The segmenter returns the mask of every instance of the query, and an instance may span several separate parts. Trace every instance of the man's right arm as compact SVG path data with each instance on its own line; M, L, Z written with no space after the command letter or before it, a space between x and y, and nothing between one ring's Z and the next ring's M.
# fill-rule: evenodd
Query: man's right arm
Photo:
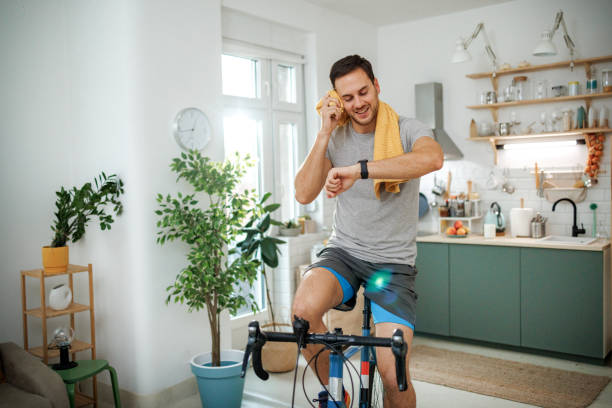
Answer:
M328 173L332 166L331 162L325 155L330 136L323 134L320 130L314 144L307 157L297 173L295 180L295 199L302 204L307 204L313 201L318 196L324 185Z
M342 109L338 106L339 102L335 99L325 95L320 112L322 120L322 125L314 144L304 162L297 173L295 180L295 194L296 200L302 204L307 204L316 199L325 184L326 178L329 171L332 167L331 161L325 156L327 148L332 132L338 124L339 119L342 113Z

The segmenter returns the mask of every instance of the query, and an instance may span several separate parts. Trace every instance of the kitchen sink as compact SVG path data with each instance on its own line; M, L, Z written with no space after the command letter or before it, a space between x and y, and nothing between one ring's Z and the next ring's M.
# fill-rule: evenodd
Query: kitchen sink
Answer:
M595 241L597 238L583 237L575 237L565 236L552 235L542 238L538 239L539 242L545 242L553 244L582 245L587 245Z

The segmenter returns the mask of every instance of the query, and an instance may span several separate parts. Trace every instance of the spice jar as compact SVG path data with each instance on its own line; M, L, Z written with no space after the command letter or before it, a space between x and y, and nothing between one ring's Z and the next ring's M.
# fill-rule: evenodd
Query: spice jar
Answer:
M602 87L604 92L612 92L612 69L602 69Z
M462 199L457 199L457 204L455 217L464 217L465 215L465 201Z
M515 100L518 101L529 99L529 97L527 94L527 76L517 76L513 78L513 80L515 89L514 90L515 96Z

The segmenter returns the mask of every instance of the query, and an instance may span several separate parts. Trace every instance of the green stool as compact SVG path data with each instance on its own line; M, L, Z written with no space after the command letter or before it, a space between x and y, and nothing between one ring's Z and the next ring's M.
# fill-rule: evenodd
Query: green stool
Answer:
M99 373L104 370L108 370L110 374L112 384L115 407L119 408L121 407L117 375L115 369L105 360L81 360L76 367L64 370L55 370L61 377L66 385L67 390L70 402L70 407L74 408L75 390L75 384L80 381L87 379Z

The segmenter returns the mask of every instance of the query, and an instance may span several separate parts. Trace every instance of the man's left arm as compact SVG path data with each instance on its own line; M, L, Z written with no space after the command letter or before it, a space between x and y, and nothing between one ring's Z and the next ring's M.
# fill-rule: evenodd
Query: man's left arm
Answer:
M440 169L443 164L443 153L439 144L432 137L420 137L414 143L412 147L412 151L396 157L392 158L373 161L367 163L369 178L374 179L410 179L417 178L429 173ZM350 188L355 181L361 177L361 167L359 163L350 166L344 167L333 168L329 171L325 186L328 198L334 197Z

